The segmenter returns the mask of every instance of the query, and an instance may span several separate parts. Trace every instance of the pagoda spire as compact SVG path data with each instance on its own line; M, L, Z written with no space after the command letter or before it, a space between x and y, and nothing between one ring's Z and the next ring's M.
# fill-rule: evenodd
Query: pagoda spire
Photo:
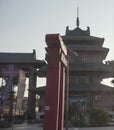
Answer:
M77 7L77 17L76 24L78 28L79 26L79 7Z

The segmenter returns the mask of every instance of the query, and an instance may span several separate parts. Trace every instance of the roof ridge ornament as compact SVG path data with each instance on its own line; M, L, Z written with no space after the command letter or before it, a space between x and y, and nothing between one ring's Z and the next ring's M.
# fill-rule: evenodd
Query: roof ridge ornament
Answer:
M79 26L79 7L77 7L77 17L76 24L78 28Z

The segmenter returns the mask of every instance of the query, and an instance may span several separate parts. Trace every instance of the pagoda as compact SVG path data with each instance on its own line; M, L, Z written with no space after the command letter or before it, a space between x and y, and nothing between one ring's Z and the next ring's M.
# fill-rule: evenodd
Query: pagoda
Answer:
M83 115L87 113L91 108L100 108L110 113L114 113L114 88L110 86L102 84L101 81L106 78L113 78L114 76L114 71L113 69L114 65L114 61L106 61L104 64L104 61L110 49L103 47L104 39L99 37L91 36L89 27L87 27L87 30L82 30L80 27L79 17L77 16L76 24L76 28L72 29L74 30L69 30L69 29L68 25L66 28L66 32L64 36L62 36L63 41L67 47L69 51L69 105L73 105L75 111L74 115L75 115L79 118ZM36 92L40 95L39 106L41 114L41 119L43 119L43 112L45 104L44 100L45 98L45 86L41 87L40 87L34 92ZM44 76L45 74L45 69L47 69L43 67L42 70ZM75 54L76 52L77 56Z
M113 87L102 84L101 85L101 81L105 78L107 78L114 77L113 62L114 61L111 61L103 63L110 49L103 47L104 39L99 37L91 36L89 27L87 27L87 30L82 30L79 26L79 17L77 16L76 24L76 28L70 31L68 25L66 28L66 34L62 37L65 44L70 51L69 52L69 65L70 69L69 80L69 104L75 106L76 113L79 118L92 108L100 108L110 113L114 112L114 89ZM76 52L78 56L73 55Z

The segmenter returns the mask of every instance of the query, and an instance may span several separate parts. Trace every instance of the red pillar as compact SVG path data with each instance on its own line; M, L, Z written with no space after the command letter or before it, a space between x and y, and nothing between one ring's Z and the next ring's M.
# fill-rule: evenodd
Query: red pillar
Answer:
M47 70L47 80L46 95L45 106L44 123L44 130L62 130L63 124L64 106L64 77L65 73L64 69L65 65L64 63L65 59L66 49L63 43L59 34L49 34L51 35L46 35L46 42L48 47L47 50L47 59L48 63Z

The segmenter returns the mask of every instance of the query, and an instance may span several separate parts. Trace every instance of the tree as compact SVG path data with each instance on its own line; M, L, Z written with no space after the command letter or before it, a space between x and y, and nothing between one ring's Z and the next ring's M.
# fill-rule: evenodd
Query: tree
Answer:
M107 125L108 121L108 113L103 110L104 109L98 108L93 108L90 112L90 124L93 126L103 126Z

